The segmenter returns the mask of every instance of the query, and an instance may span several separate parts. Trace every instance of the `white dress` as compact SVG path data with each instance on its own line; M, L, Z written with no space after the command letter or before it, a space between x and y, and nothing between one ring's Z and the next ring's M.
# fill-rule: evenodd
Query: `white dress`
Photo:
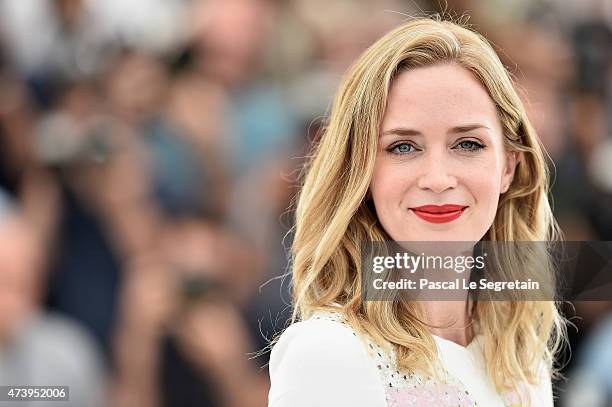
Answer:
M466 347L434 335L441 364L445 368L447 380L440 382L396 369L395 354L387 354L367 336L362 336L354 331L339 312L318 311L310 319L293 324L285 330L272 350L269 367L271 383L268 401L268 407L399 407L422 406L520 406L517 393L498 394L486 373L482 354L481 337L477 337ZM539 386L524 386L520 391L529 393L532 406L544 407L553 406L552 390L550 377L543 368Z

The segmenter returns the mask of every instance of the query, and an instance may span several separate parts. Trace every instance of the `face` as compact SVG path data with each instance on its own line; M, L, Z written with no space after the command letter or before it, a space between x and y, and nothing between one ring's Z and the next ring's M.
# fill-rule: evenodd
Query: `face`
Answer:
M470 71L454 63L449 63L408 70L398 75L391 86L386 109L381 125L376 162L370 190L378 218L386 232L396 241L479 241L493 223L500 195L506 191L511 183L518 158L517 153L509 153L504 150L502 130L494 103L485 89Z

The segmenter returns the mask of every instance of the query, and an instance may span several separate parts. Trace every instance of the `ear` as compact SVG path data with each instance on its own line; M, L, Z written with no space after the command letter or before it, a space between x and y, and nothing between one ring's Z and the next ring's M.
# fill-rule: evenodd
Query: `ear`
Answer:
M514 177L515 171L518 164L522 157L522 153L517 151L511 152L506 152L506 163L501 179L500 190L500 194L506 193L511 184Z

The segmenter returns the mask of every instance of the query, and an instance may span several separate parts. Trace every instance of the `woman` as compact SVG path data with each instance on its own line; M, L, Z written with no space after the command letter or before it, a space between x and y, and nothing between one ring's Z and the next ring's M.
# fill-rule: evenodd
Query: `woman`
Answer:
M294 323L279 337L271 353L269 406L409 406L436 405L470 406L553 405L551 383L553 357L564 337L564 323L553 301L473 301L466 298L458 305L456 301L364 301L362 292L360 241L544 241L557 239L557 228L547 200L548 174L539 142L508 74L492 48L482 36L451 22L424 18L408 22L388 33L364 52L346 74L334 101L328 124L312 158L297 202L293 262ZM522 264L502 259L502 269L520 271ZM552 275L548 261L541 265Z

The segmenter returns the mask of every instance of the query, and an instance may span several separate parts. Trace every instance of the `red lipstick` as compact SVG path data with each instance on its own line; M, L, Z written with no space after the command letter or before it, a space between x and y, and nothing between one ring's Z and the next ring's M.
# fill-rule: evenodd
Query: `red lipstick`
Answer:
M433 223L446 223L454 220L461 216L464 210L468 206L458 205L447 204L443 205L427 205L411 208L417 216L426 221Z

